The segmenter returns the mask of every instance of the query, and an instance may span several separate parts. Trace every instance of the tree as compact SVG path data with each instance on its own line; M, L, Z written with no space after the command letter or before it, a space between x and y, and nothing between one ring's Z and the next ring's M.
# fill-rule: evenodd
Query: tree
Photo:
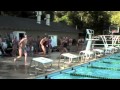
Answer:
M102 34L103 32L103 30L108 29L111 23L115 24L119 24L120 26L120 12L118 11L42 11L42 19L43 21L46 17L46 14L50 14L51 19L50 20L55 22L59 22L66 23L68 25L75 27L76 27L77 25L78 29L82 30L86 30L87 28L95 30L95 34L96 33ZM32 18L36 19L36 12L34 11L1 11L0 14L3 15L7 15L21 17L28 18Z
M108 29L110 24L110 15L105 11L59 11L55 12L55 17L54 21L57 22L64 22L68 24L66 25L71 25L75 27L77 25L79 30L83 29L85 30L87 28L94 29L96 33L98 33L102 34L104 29Z
M110 20L111 24L118 24L116 25L120 26L120 11L111 11L110 13L111 17Z
M103 32L103 30L108 29L110 24L110 19L109 21L110 17L109 14L104 11L91 11L90 13L92 20L91 24L91 28L93 28L97 34L102 34Z

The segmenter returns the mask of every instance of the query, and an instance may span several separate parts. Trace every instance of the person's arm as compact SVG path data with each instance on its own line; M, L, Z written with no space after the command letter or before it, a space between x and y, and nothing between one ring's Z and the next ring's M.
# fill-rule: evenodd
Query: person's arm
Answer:
M43 45L43 39L41 39L40 44L41 45Z

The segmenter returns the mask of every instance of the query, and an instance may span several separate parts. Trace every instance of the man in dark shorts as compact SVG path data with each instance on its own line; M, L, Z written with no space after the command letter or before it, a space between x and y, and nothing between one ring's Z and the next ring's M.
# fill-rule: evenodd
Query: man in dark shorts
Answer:
M19 56L14 59L14 64L16 60L22 57L22 53L24 53L25 57L25 65L27 65L27 47L26 49L27 41L27 35L26 35L20 40L19 45Z

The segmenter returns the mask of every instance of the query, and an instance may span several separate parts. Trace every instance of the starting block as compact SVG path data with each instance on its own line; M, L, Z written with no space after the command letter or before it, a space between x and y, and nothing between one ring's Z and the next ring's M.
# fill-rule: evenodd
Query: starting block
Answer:
M36 70L36 69L40 69L44 71L45 73L47 70L46 66L45 68L46 64L50 64L52 67L53 60L48 58L42 57L35 57L37 58L32 58L31 62L30 63L30 67L32 67L32 63L34 60L35 73L37 73Z

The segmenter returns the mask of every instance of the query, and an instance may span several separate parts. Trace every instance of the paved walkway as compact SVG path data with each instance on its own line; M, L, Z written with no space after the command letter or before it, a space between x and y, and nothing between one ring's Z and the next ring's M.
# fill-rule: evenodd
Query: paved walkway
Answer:
M27 66L24 66L24 57L23 57L19 60L16 61L16 63L15 65L13 61L14 57L7 57L1 58L0 56L0 79L33 79L37 76L35 74L35 70L34 68L30 68L29 70L29 65ZM53 62L52 68L56 69L53 71L49 71L46 73L42 73L39 71L38 75L43 75L48 74L52 72L58 71L62 69L66 69L61 66L63 66L62 63L60 68L58 68L58 62L60 53L58 52L53 52L52 51L51 56L50 58L54 61ZM71 65L72 66L66 65L65 64L66 68L76 65L81 64L79 63L75 63ZM30 63L30 62L33 57L30 57L28 57L28 64L31 64ZM40 55L38 55L34 56L34 57L38 57Z
M35 70L31 68L29 70L29 65L27 66L24 66L24 57L20 58L22 59L16 61L16 63L15 65L13 61L14 57L3 57L5 58L0 57L0 79L24 79L33 78L37 75L35 75ZM62 68L58 68L58 62L60 53L58 52L53 52L52 54L51 52L51 57L50 57L53 61L53 67L52 68L56 69L54 71L60 70ZM30 63L30 62L33 57L28 57L28 64L31 64ZM39 72L38 75L43 75L43 73ZM45 74L51 73L51 71L49 71ZM37 56L38 58L38 55Z

